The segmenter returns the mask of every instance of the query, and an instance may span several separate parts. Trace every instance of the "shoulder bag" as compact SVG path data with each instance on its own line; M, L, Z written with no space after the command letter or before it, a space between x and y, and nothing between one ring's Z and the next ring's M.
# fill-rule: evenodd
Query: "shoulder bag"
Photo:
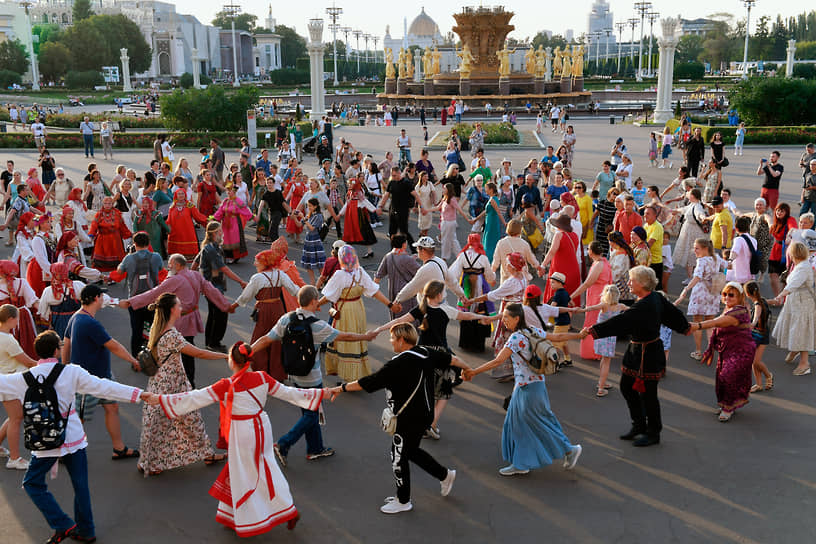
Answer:
M343 289L340 298L339 303L336 307L330 308L328 313L332 320L331 322L332 324L337 323L340 318L340 312L346 300L343 295L351 290L358 282L358 278L353 277L352 284L347 288Z
M710 223L704 222L706 223L701 223L697 217L697 215L694 210L693 208L692 210L692 216L697 224L699 226L703 233L707 234L710 233L711 227Z
M146 346L138 353L137 358L141 371L146 375L150 377L154 376L158 371L158 370L174 352L170 353L162 359L161 363L158 363L153 355L152 351ZM169 332L169 328L157 340L157 345L163 336Z
M559 362L562 358L563 353L559 350L548 340L540 336L536 333L529 329L521 334L530 342L530 349L531 355L529 359L522 357L533 372L544 375L551 375L557 372Z
M380 424L383 431L390 435L394 435L396 431L397 423L399 415L404 411L407 406L411 401L423 383L424 377L424 371L422 371L418 382L413 392L400 409L395 414L391 406L386 406L382 413Z

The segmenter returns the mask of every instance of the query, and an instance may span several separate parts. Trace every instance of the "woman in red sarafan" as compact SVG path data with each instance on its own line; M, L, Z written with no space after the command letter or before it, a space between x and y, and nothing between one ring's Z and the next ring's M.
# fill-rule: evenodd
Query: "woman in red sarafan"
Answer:
M199 245L194 225L194 221L205 227L209 218L187 201L185 189L177 189L174 193L172 206L169 211L167 222L171 229L167 240L167 254L171 255L176 253L184 255L188 262L192 261L199 252Z
M102 207L97 213L89 229L89 235L94 237L94 249L93 256L94 268L104 272L114 271L125 256L125 249L123 240L130 238L132 234L122 219L121 212L113 207L114 202L112 197L106 195L102 202Z
M33 316L37 303L37 297L33 290L24 279L18 277L20 268L15 262L8 260L0 260L0 304L11 304L18 308L19 312L18 326L12 331L12 335L16 338L23 350L28 356L33 358L37 356L34 347L36 331Z
M307 190L306 184L304 180L305 177L299 170L289 183L286 189L284 196L292 210L297 209L301 199ZM289 217L286 224L286 232L292 237L296 243L300 243L300 234L303 230L303 226L298 226L293 219Z

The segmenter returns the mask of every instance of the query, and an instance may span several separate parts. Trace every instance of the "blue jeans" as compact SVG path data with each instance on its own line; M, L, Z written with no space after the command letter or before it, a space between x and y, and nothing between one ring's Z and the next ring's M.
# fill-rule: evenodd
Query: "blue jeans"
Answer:
M461 113L456 113L455 115L455 119L457 124L461 123L462 115Z
M46 519L51 528L55 531L64 531L72 527L75 523L60 507L47 487L45 479L47 474L59 458L55 457L32 457L29 467L24 477L23 486L28 495ZM88 481L87 450L83 448L75 453L63 456L64 465L69 474L74 490L74 514L79 534L84 537L95 537L95 529L93 521Z
M816 213L816 202L808 200L804 200L799 214L800 216L805 213L809 212Z
M289 432L282 436L278 441L278 447L283 455L287 455L290 448L305 434L307 446L307 454L314 454L322 452L324 448L322 440L322 435L319 423L319 412L301 408L302 415ZM314 388L322 388L322 383L311 387L306 387L303 389Z
M411 153L411 152L410 148L400 148L400 162L402 162L404 158L406 162L412 162Z
M94 155L94 146L93 135L85 135L84 133L83 138L86 158L90 155L92 158Z

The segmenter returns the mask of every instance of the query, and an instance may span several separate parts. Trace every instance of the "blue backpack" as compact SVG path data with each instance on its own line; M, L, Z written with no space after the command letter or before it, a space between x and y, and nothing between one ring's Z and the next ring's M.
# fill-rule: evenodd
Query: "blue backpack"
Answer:
M22 375L28 385L23 402L23 422L25 447L32 451L41 451L59 448L65 441L68 420L67 416L63 416L59 408L58 396L54 386L64 368L64 364L56 363L47 377L35 377L29 370Z

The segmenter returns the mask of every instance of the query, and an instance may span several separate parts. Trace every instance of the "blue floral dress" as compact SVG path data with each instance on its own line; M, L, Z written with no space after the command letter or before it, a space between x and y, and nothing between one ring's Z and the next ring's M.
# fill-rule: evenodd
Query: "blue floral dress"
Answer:
M608 337L600 338L594 340L594 350L596 354L602 357L615 357L616 340L616 336L610 336ZM620 313L619 309L618 310L608 311L603 312L599 315L596 323L601 323Z
M323 225L323 218L322 214L318 212L313 214L308 220L309 223L314 229L308 232L304 240L303 251L301 259L301 264L304 268L316 270L321 270L326 260L325 251L319 233L320 229Z

